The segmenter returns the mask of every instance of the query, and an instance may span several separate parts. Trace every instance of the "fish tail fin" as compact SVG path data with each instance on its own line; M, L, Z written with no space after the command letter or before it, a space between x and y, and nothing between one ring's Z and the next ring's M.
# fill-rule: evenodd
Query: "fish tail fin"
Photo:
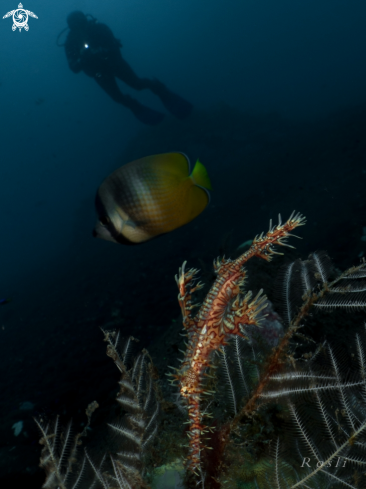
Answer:
M207 171L204 165L198 160L197 160L192 172L191 175L190 175L195 184L208 190L212 190L212 187L210 179Z

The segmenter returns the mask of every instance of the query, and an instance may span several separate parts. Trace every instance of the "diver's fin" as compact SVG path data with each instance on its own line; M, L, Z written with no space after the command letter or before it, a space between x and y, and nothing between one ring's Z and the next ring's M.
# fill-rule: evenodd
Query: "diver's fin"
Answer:
M158 96L166 109L173 115L179 119L184 119L188 117L191 113L193 109L193 105L182 97L176 94L167 88L163 83L156 79L151 81L151 91Z
M145 124L150 125L156 125L160 123L164 119L165 115L162 113L149 108L139 103L137 100L131 99L131 101L126 105L133 113L138 120Z
M196 185L204 188L212 191L212 187L210 179L208 175L208 173L204 165L198 160L197 160L194 168L191 174L191 177Z

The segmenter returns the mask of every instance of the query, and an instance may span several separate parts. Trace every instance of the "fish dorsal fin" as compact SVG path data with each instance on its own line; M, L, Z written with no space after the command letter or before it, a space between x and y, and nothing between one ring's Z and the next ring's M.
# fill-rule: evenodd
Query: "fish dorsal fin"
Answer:
M189 177L190 171L190 162L188 157L184 153L174 152L170 152L172 153L159 154L140 159L138 163L158 169L160 172L165 171L170 175L174 175L181 178Z

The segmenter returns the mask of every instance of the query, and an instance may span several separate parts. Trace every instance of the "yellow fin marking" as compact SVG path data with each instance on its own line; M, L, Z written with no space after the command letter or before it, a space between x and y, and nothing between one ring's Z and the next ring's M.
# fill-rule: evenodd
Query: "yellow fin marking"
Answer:
M212 187L210 179L208 175L208 173L204 165L198 160L197 160L193 170L191 174L191 178L192 178L195 184L208 190L212 190Z

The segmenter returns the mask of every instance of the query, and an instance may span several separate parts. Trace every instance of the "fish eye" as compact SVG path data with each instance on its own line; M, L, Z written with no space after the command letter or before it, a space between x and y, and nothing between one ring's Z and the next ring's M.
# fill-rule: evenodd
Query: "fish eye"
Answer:
M104 225L104 226L109 224L110 222L110 218L107 216L102 216L99 220L102 225Z

